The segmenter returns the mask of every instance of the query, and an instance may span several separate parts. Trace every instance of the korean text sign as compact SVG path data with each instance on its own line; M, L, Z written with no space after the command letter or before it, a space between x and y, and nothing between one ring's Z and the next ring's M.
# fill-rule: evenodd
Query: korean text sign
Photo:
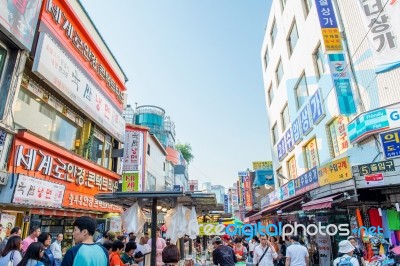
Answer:
M343 157L345 158L338 159L324 165L320 167L318 171L319 185L322 186L347 180L352 178L352 174L350 164L348 158L349 157Z
M395 158L400 156L400 136L399 138L400 133L400 129L382 133L380 135L383 151L386 159L387 158Z

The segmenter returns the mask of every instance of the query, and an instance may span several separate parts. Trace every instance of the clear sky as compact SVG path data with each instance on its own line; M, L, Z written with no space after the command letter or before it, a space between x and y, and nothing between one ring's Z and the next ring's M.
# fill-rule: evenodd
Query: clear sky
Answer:
M128 77L128 103L142 105L156 105L162 107L175 123L177 140L182 143L190 143L195 158L189 166L190 179L198 179L200 184L207 181L229 187L237 180L237 172L252 167L252 161L270 160L269 135L262 77L261 58L260 54L271 3L269 0L123 0L116 1L102 0L80 0L114 55Z

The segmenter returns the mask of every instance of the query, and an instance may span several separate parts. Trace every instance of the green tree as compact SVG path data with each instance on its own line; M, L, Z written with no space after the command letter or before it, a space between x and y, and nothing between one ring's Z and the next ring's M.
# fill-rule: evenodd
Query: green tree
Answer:
M186 143L187 144L181 144L179 143L175 145L176 150L180 151L182 154L182 155L188 164L193 160L194 156L192 153L192 149L190 144Z

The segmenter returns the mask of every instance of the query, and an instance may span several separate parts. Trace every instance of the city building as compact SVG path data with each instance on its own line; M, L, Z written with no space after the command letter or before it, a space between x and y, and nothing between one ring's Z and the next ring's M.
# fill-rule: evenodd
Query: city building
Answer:
M361 211L367 207L389 206L398 203L399 191L398 165L399 133L400 89L399 49L394 40L400 36L400 31L397 25L399 8L391 3L383 6L382 1L368 2L336 0L316 1L310 0L292 1L273 0L261 52L262 67L272 149L275 189L261 200L262 209L258 214L251 216L249 220L260 220L266 224L281 221L289 223L299 220L308 224L312 213L313 219L331 223L358 223L369 220L369 214ZM321 250L332 250L336 254L336 245L328 247L321 242ZM332 257L330 252L323 252L319 255L329 262ZM334 237L335 244L339 239Z
M3 82L1 102L5 98L3 88L7 88L6 83L11 82L8 86L9 93L5 110L13 112L13 126L9 132L15 131L13 143L6 159L7 165L7 179L1 186L0 202L3 206L1 215L13 226L22 226L24 236L32 225L40 226L42 231L53 234L64 233L63 245L67 247L72 245L73 218L85 214L98 219L100 231L108 230L111 219L115 226L113 231L121 231L120 207L96 200L94 195L103 192L112 192L117 191L122 172L121 163L123 138L125 130L125 122L122 116L127 77L121 68L79 1L69 1L48 0L44 1L12 1L8 3L20 12L25 8L26 15L20 18L14 11L13 33L26 21L29 35L24 37L32 43L24 50L33 47L29 56L24 60L21 52L7 44L6 65L7 75L13 77ZM39 15L39 25L34 21ZM33 6L26 3L36 3ZM10 71L10 67L17 72Z

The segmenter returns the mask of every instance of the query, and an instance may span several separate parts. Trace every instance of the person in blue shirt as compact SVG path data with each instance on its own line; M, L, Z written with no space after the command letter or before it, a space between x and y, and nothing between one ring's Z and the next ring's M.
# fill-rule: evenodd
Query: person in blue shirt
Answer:
M102 246L93 242L93 235L96 229L96 221L92 218L87 216L83 216L76 219L73 224L74 228L73 235L74 240L77 245L69 249L66 253L62 261L61 266L78 266L82 265L101 266L109 266L109 256L107 250Z
M55 261L54 256L50 249L51 241L52 237L51 234L50 234L46 232L42 232L38 237L38 242L42 243L43 244L45 249L44 252L43 256L41 259L45 266L55 266Z

